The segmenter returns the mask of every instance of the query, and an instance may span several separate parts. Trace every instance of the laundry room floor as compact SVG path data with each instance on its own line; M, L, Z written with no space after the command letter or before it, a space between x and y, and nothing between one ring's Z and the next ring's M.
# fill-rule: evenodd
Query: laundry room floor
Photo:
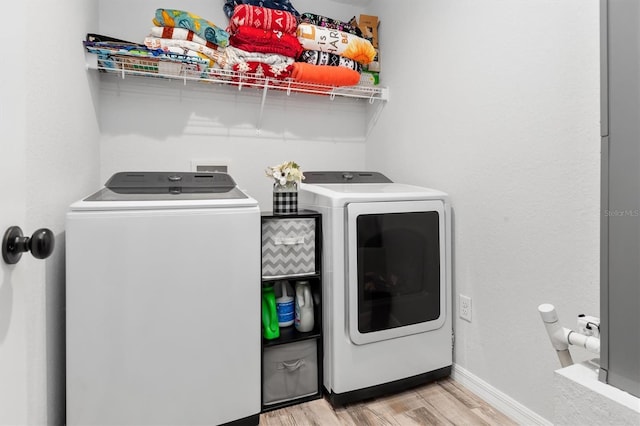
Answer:
M301 426L305 425L340 426L376 426L380 425L403 426L430 425L463 425L467 426L484 425L518 425L516 423L450 378L393 395L353 404L334 410L326 399L320 399L264 413L260 417L260 426Z

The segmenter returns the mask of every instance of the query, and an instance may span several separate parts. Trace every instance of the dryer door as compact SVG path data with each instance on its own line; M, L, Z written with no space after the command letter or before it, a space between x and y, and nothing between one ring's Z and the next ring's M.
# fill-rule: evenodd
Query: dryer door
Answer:
M442 327L445 321L446 285L446 269L445 206L442 200L424 200L418 201L352 203L347 206L347 272L347 286L348 324L350 339L358 345L434 330Z

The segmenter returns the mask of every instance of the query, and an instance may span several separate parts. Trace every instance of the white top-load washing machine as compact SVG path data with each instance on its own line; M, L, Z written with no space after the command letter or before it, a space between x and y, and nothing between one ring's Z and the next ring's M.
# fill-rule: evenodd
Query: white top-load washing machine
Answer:
M71 205L66 220L66 395L67 425L196 425L232 423L258 425L260 409L260 341L260 216L257 202L239 190L231 177L222 173L205 174L149 172L115 174L100 191Z
M305 180L300 189L300 206L321 212L323 216L323 281L324 385L333 404L340 405L397 391L448 376L452 365L451 264L451 210L447 194L437 190L393 182L382 174L369 172L305 172Z

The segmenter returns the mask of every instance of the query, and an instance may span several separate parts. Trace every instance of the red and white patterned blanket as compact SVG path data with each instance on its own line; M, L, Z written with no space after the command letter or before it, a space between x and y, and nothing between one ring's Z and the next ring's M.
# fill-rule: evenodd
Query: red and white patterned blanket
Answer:
M271 9L265 7L255 6L247 4L242 4L235 7L234 12L230 20L227 30L230 33L234 33L240 26L246 26L266 30L272 30L294 35L296 31L298 23L296 17L288 11Z

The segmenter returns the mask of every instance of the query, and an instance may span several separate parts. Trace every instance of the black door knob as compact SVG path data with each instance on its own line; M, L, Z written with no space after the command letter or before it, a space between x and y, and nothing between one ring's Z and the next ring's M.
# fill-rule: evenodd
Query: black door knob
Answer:
M2 244L2 254L4 261L8 264L16 264L20 259L23 252L30 251L35 258L42 259L47 258L53 251L55 244L55 240L53 232L49 229L43 228L36 230L31 237L24 237L21 228L17 226L12 226L5 232Z

